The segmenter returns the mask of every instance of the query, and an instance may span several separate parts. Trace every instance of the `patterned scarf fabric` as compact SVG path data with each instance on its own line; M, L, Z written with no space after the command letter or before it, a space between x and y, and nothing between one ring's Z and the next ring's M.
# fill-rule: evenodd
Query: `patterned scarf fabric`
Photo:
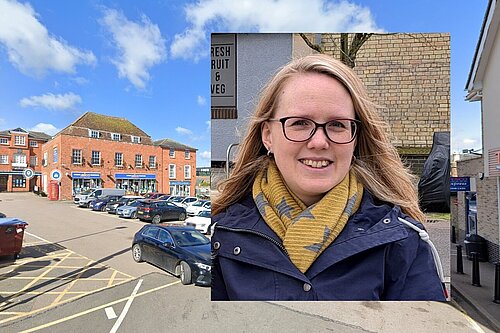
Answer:
M291 260L300 271L305 273L316 259L340 233L346 224L350 216L356 212L360 205L363 193L363 187L351 170L338 185L325 194L320 201L308 207L287 188L274 161L270 161L267 171L259 172L253 184L253 197L260 213L267 224L282 240Z

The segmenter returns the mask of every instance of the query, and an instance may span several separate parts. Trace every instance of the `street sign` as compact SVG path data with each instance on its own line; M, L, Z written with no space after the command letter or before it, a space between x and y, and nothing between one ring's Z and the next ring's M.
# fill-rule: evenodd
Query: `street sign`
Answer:
M30 168L27 168L23 170L23 174L26 179L30 179L34 177L34 170Z
M470 177L450 177L450 192L466 191L470 191Z
M51 171L50 176L52 180L54 180L59 181L61 178L61 171L57 169L55 169Z

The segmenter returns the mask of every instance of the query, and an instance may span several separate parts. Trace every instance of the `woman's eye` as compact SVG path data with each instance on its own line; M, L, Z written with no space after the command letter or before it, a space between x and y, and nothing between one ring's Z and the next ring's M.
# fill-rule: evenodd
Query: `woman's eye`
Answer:
M338 128L336 129L343 128L341 129L346 128L346 126L343 122L339 121L332 121L328 123L328 127L333 128Z
M290 127L291 126L306 126L310 125L310 121L302 119L298 119L291 121Z

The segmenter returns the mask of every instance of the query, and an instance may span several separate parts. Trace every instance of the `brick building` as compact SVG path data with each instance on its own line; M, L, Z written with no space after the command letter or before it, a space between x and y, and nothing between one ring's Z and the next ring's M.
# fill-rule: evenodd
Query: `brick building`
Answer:
M125 118L113 117L87 112L61 131L51 140L42 147L43 160L42 169L42 177L43 191L53 197L65 200L71 200L73 195L85 189L98 187L109 188L123 188L130 192L137 193L142 193L154 191L183 195L194 193L195 185L195 178L191 179L190 169L194 170L196 162L196 149L180 144L166 146L159 143L166 140L161 140L156 143L144 132ZM172 186L172 182L182 182L183 188ZM57 177L53 177L55 172Z
M48 135L40 132L28 131L21 128L17 128L12 130L0 131L0 192L8 191L13 192L33 191L36 186L41 187L41 157L42 145L52 138ZM23 170L29 167L34 171L34 177L27 180L23 175Z

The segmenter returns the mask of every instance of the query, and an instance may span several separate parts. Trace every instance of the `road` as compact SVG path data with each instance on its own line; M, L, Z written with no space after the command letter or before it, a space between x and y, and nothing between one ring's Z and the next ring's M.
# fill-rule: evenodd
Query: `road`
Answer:
M400 332L403 327L408 332L491 332L448 303L422 302L210 302L210 288L181 285L177 278L145 263L138 264L133 261L130 251L132 236L144 224L136 220L124 220L113 215L81 209L69 202L52 202L29 193L0 193L0 211L29 222L21 258L16 261L0 260L0 332L115 332L162 331L250 332L265 331L288 332L292 331L345 332Z

